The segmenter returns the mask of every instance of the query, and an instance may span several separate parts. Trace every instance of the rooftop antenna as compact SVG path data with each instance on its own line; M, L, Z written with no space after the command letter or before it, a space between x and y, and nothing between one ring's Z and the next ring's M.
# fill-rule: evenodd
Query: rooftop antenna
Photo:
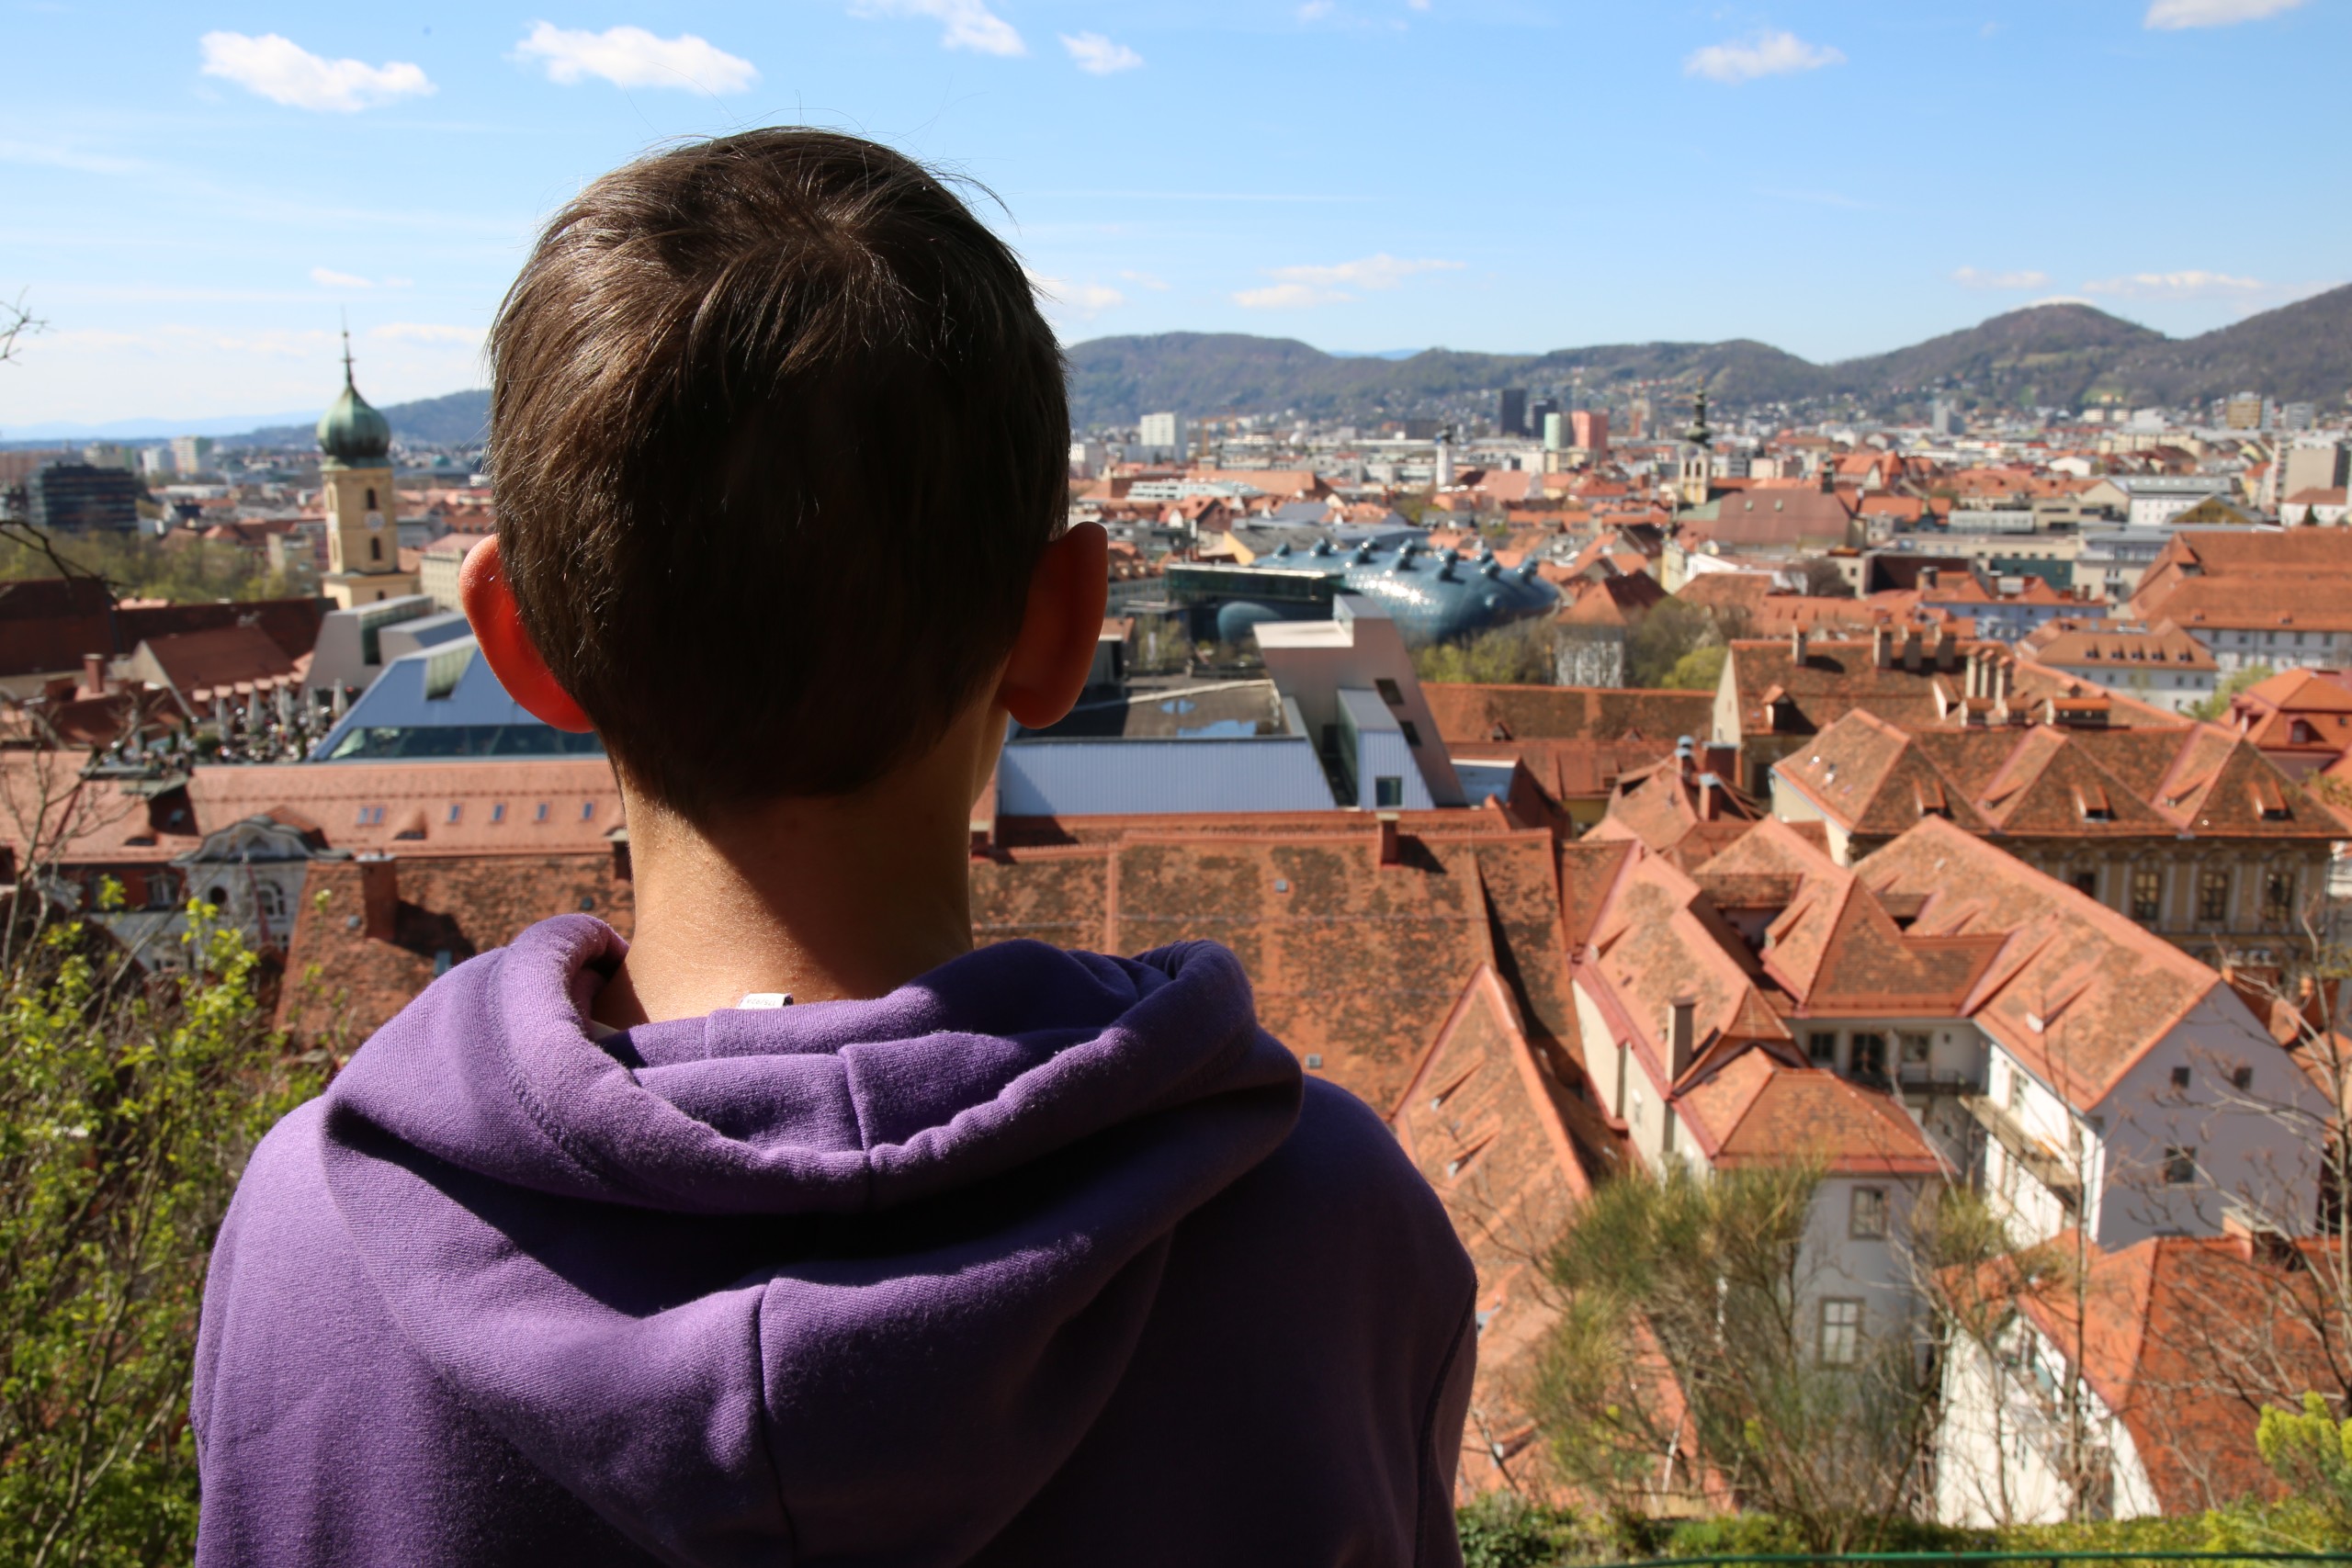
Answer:
M346 373L346 388L353 387L353 360L351 352L347 316L347 307L340 312L342 321L343 358Z

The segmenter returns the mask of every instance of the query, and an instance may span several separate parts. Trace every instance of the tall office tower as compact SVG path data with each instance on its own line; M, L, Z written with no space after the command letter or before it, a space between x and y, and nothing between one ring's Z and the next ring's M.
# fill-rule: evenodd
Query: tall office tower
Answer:
M1498 428L1501 434L1523 436L1528 434L1528 394L1524 388L1505 388L1500 391Z

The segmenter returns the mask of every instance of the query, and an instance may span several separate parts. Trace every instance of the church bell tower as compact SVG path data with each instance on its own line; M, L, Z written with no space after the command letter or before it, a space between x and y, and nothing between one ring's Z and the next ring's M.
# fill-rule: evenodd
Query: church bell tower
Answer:
M390 423L356 391L347 333L345 341L345 386L316 426L329 549L329 570L322 582L322 591L343 609L418 592L417 575L401 569L397 522L398 500L390 452Z

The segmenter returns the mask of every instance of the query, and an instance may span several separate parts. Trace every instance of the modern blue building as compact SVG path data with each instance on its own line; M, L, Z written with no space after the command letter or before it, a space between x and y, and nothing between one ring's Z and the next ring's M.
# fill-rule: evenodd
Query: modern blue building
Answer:
M1176 603L1198 606L1213 615L1213 634L1219 642L1239 642L1262 622L1322 619L1335 593L1354 594L1383 604L1410 649L1462 639L1489 629L1557 610L1558 589L1540 577L1533 556L1516 568L1505 568L1486 547L1468 556L1453 548L1432 551L1419 539L1350 545L1324 537L1305 549L1285 544L1246 566L1176 564L1167 570L1168 592Z
M528 713L503 690L471 636L449 637L386 661L381 673L311 753L310 761L321 762L602 755L596 736L559 731ZM428 635L450 629L420 622Z

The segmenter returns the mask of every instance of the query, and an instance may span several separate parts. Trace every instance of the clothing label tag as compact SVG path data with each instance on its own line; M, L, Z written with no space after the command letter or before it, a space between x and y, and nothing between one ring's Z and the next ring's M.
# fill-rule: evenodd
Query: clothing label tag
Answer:
M794 999L789 993L748 993L737 1004L739 1010L771 1010L791 1005Z

